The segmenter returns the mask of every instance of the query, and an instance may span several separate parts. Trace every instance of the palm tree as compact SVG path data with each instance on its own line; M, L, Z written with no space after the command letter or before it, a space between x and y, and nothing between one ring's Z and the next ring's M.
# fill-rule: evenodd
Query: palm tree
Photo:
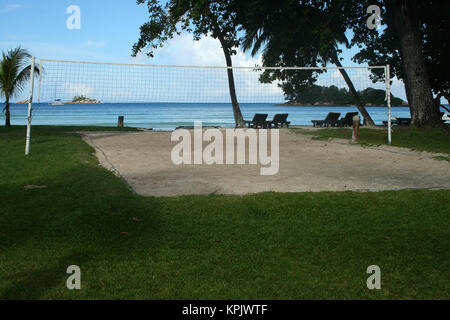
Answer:
M0 95L5 97L5 106L4 110L6 119L5 123L6 127L10 127L10 99L16 96L22 92L31 75L31 65L27 65L31 57L30 53L27 50L23 49L20 46L6 52L6 53L2 51L2 59L0 62ZM35 75L39 75L39 69L35 67Z
M337 66L355 100L355 104L369 126L374 126L374 122L362 103L354 86L346 71L342 67L339 56L340 51L337 45L344 45L349 48L349 42L345 34L346 29L342 27L340 11L345 9L341 7L332 9L328 6L324 8L322 3L313 1L312 4L304 4L288 0L265 4L260 0L256 0L246 4L250 7L257 8L252 10L248 8L238 12L242 28L245 33L242 40L242 48L246 51L250 51L253 56L262 51L264 65L288 66L301 65L315 66L319 63L325 66L329 61ZM272 77L266 73L266 79L287 81L294 80L295 76L290 72L290 76L285 73L272 71ZM313 72L305 73L301 76L297 75L303 82L312 83L307 79L314 79ZM295 23L288 23L288 21L295 21ZM254 13L249 15L248 12Z

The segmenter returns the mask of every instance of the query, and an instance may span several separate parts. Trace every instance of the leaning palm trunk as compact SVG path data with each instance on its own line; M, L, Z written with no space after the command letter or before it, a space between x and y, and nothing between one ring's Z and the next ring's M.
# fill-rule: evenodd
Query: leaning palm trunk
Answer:
M232 62L231 55L228 48L225 46L225 42L220 36L219 39L222 46L226 61L228 79L230 95L233 111L234 118L236 127L244 127L244 122L243 118L237 98L235 87L234 74L233 76Z
M339 70L345 81L355 101L357 108L364 118L367 126L375 126L374 122L361 101L357 92L352 82L345 69L343 69L342 64L341 64L337 55L336 55L332 57L332 61L336 66L340 68Z

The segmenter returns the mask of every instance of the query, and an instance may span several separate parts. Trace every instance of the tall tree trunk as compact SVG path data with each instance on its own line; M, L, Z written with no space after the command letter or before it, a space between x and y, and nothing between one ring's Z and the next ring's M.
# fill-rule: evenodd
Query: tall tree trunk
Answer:
M6 97L5 108L5 125L6 127L10 127L11 126L10 119L10 108L9 97Z
M339 69L339 70L345 81L355 101L355 103L359 111L364 118L367 126L375 126L373 119L371 117L362 103L356 90L354 86L345 69ZM341 64L337 55L337 54L332 57L332 62L338 67L342 68L342 64Z
M405 85L410 107L412 119L412 124L419 127L432 126L438 126L441 124L438 111L436 110L428 75L422 53L419 32L419 26L413 12L416 1L404 0L387 0L387 10L392 16L397 37L399 41L399 46L403 62L404 77Z
M232 105L234 118L236 127L244 127L245 124L236 95L235 85L233 71L230 67L232 66L232 62L231 55L228 48L226 47L224 39L221 37L218 38L221 43L225 57L227 67L229 67L227 70L229 87L230 94Z

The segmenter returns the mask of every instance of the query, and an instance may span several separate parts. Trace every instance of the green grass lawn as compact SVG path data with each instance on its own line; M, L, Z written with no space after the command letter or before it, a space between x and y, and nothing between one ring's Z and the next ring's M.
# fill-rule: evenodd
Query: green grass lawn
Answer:
M32 130L31 156L24 157L25 127L0 128L0 299L317 299L449 299L450 241L450 190L430 191L423 190L368 193L347 192L301 193L265 193L247 196L185 196L165 198L142 197L133 194L120 179L98 165L92 149L76 134L65 134L78 128L34 126ZM72 264L81 266L81 290L68 290L65 285L67 267ZM380 265L382 289L370 291L366 287L368 265ZM46 185L47 189L23 190L24 185Z
M425 151L450 154L450 131L444 128L428 129L394 127L392 135L392 146L404 147L419 151ZM290 129L297 133L313 135L317 139L341 138L351 140L352 136L352 128L331 128L329 129L312 130L298 129ZM365 145L380 145L387 144L387 130L378 130L363 128L360 129L359 143Z

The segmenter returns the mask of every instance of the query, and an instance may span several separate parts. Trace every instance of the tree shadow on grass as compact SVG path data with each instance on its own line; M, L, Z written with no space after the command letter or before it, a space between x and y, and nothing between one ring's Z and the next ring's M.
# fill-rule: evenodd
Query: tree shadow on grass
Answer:
M44 299L47 292L58 287L61 288L61 291L69 290L66 285L67 278L71 275L66 273L67 269L70 264L70 260L74 264L81 266L87 261L93 257L93 254L88 252L75 251L74 253L61 257L50 264L47 264L41 268L34 269L29 272L18 272L8 276L8 278L4 277L4 276L0 278L1 283L6 283L5 288L0 291L0 299ZM82 282L82 272L81 270L81 284Z
M155 199L149 203L138 196L133 194L121 180L103 168L94 166L80 166L80 167L65 171L54 177L47 177L41 181L32 181L36 183L46 185L46 189L24 190L22 185L3 185L2 200L2 213L0 221L8 230L7 234L0 235L0 248L7 248L13 245L19 246L31 239L41 241L47 237L55 238L65 241L75 238L79 241L84 239L101 244L106 244L110 242L109 236L136 229L141 223L152 227L152 231L157 232L158 221L154 221L152 213L159 209L159 201Z
M120 179L101 167L93 165L80 165L69 170L56 172L54 177L49 176L42 180L43 184L48 185L47 189L24 190L22 185L3 185L0 224L8 230L0 235L0 268L6 271L0 280L0 299L35 299L46 298L46 293L59 294L53 289L60 287L66 291L65 281L69 275L64 272L71 263L78 265L84 264L95 265L97 259L116 260L118 257L132 255L135 248L148 247L156 248L162 244L157 240L163 236L158 217L154 213L159 211L160 201L156 199L149 201L133 194ZM67 292L61 292L61 297L67 298Z

